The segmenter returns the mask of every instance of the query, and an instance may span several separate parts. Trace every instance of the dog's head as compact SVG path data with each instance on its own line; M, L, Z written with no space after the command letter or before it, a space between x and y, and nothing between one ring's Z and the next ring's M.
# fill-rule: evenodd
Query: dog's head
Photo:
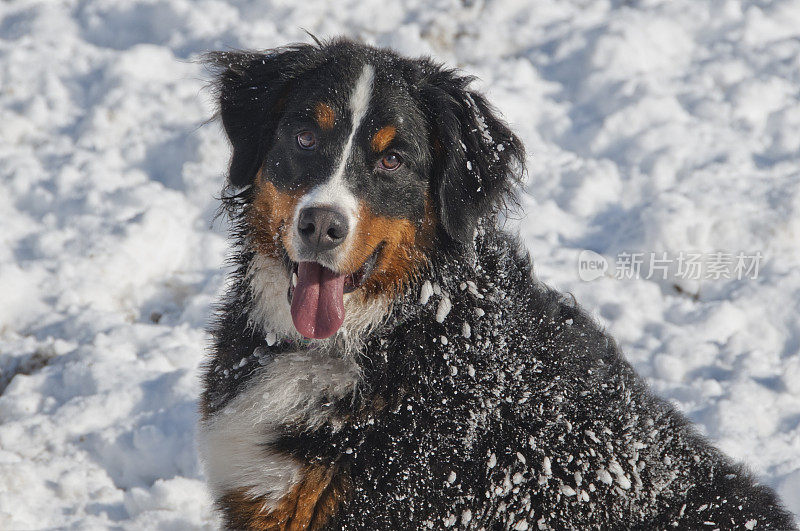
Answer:
M341 329L349 309L357 313L379 301L389 301L425 262L434 245L447 247L449 251L469 249L478 220L492 213L505 198L522 166L524 149L510 130L497 118L483 96L466 88L471 79L424 59L404 59L391 52L346 41L337 41L316 45L298 45L260 53L221 52L208 55L209 62L216 68L221 120L233 147L229 176L230 186L249 189L244 220L257 261L283 264L271 284L287 285L288 301L272 302L271 314L285 309L298 333L310 338L325 339Z

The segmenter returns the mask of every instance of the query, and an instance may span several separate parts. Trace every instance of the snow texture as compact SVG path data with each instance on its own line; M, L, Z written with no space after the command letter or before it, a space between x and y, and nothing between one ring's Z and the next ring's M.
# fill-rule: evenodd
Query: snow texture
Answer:
M179 529L212 527L216 524L195 452L199 366L207 340L204 329L214 301L225 288L226 226L213 218L229 151L218 123L205 123L214 111L205 71L193 60L207 49L264 48L309 39L302 27L320 36L346 34L411 55L428 54L469 71L527 144L529 169L520 209L506 220L506 228L521 233L542 280L573 295L615 336L631 362L660 395L673 401L723 450L746 463L780 494L793 512L800 513L800 202L800 4L792 1L658 0L425 1L284 2L157 0L7 1L0 4L0 421L0 529L105 527ZM765 256L758 278L676 282L655 279L580 281L577 257L586 248L612 260L621 252L760 252ZM597 472L597 480L632 486L635 475L611 468ZM588 475L565 486L564 496L590 496ZM474 517L466 511L442 516L454 525Z

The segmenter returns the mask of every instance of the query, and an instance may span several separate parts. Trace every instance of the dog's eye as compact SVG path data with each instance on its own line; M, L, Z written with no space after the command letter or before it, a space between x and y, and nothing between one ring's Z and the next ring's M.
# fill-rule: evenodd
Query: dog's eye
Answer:
M311 150L315 148L317 141L315 136L313 132L309 131L303 131L298 133L296 137L297 141L299 147L306 150Z
M402 163L402 159L397 153L391 152L386 155L381 159L380 164L381 168L391 171L395 170L400 167Z

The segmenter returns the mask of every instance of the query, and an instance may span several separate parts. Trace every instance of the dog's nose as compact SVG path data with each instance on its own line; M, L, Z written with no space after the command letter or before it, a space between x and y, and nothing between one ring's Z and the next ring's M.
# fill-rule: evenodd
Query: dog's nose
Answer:
M307 207L300 210L298 221L298 231L304 244L312 251L319 252L330 250L341 244L347 236L349 231L347 218L340 211L325 207Z

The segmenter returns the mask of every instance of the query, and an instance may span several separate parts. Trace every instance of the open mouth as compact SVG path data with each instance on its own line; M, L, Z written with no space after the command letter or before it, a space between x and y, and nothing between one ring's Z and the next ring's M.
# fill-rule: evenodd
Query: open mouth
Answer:
M345 315L343 295L355 291L365 283L374 269L380 250L379 246L358 270L349 274L340 274L316 262L307 261L299 263L287 260L290 277L290 286L287 293L287 298L291 307L291 313L294 325L298 332L307 338L324 339L336 333L342 325Z

